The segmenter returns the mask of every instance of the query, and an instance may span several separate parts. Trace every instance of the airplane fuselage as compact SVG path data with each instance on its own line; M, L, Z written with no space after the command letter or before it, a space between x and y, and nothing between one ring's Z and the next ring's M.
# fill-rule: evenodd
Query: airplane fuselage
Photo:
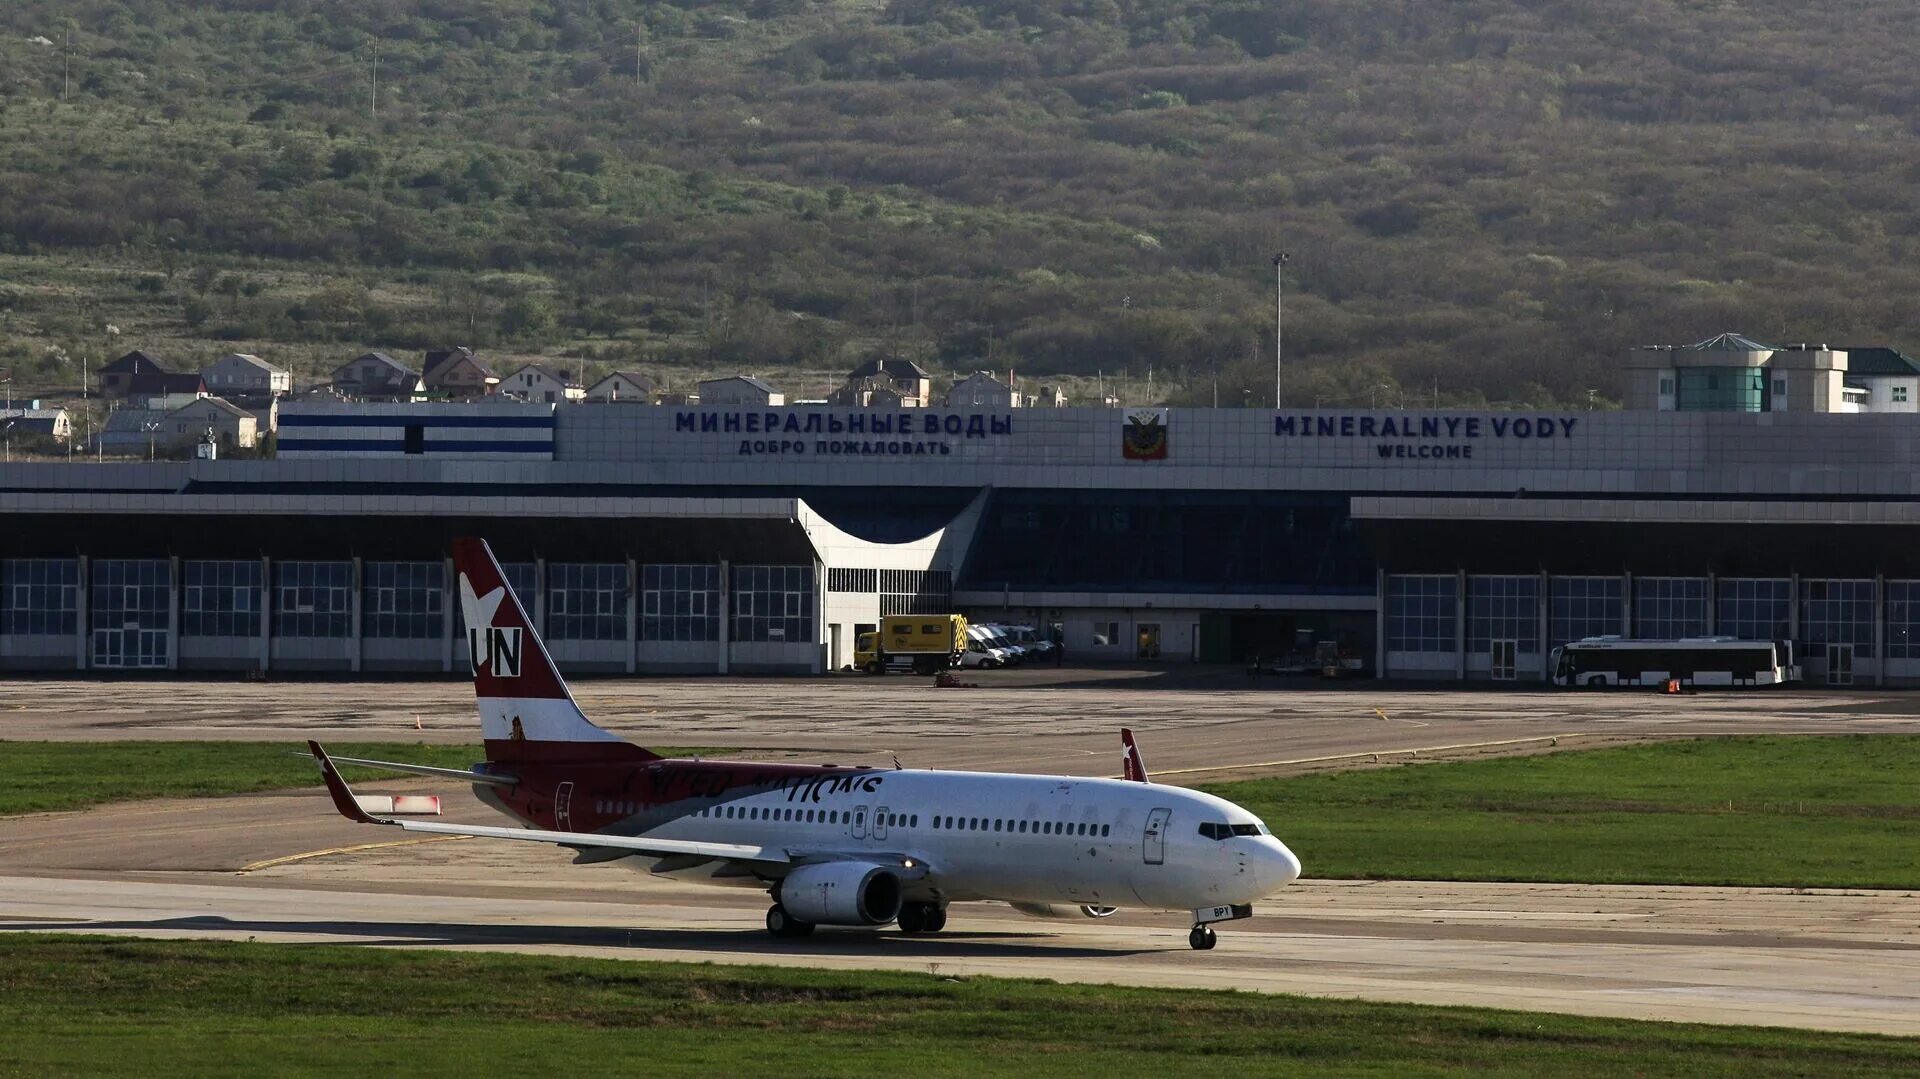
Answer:
M786 850L798 858L861 859L899 867L907 899L937 902L994 899L1013 902L1178 909L1249 903L1279 889L1299 874L1299 863L1253 814L1223 799L1178 787L1083 777L802 766L719 761L661 760L617 765L548 763L520 771L520 783L511 788L475 787L482 800L535 828L676 840L753 845ZM721 861L630 856L620 859L636 869L711 883L766 888L767 881Z

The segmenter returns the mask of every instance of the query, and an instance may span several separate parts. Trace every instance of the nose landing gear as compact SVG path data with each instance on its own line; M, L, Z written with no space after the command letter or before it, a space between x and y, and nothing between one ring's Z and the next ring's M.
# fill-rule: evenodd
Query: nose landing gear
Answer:
M1217 934L1209 925L1197 924L1190 929L1189 940L1190 947L1195 950L1211 950L1217 945Z

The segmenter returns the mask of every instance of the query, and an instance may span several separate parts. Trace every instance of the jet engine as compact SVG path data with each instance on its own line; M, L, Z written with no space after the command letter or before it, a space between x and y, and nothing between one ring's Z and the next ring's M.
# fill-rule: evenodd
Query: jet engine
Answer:
M1115 913L1117 907L1086 904L1077 905L1015 902L1010 905L1019 912L1030 917L1052 919L1064 919L1080 917L1091 918L1105 918Z
M900 877L891 869L870 863L854 862L830 862L800 866L787 874L778 890L779 902L791 917L805 923L836 925L881 925L894 921L899 914L903 899Z

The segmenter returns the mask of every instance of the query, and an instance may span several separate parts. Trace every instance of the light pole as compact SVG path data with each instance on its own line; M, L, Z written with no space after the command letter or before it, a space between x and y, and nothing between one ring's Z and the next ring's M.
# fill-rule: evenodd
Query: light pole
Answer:
M1276 358L1274 407L1277 411L1281 406L1281 377L1283 358L1284 268L1290 258L1289 254L1283 251L1272 256L1272 263L1275 269L1276 279Z
M141 422L141 429L149 435L149 461L155 460L155 434L161 425L154 421Z

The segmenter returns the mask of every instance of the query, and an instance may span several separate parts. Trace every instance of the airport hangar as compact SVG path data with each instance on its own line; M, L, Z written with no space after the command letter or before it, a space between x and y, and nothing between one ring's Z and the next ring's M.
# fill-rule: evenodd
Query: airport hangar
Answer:
M1920 517L1914 416L1825 413L1015 409L998 411L599 405L298 403L283 408L278 460L0 465L0 666L12 669L458 671L466 659L447 541L467 533L487 537L570 671L812 673L849 664L856 634L884 613L961 612L1062 630L1070 660L1236 661L1283 654L1301 641L1343 640L1385 677L1541 680L1552 645L1590 635L1787 637L1802 642L1810 677L1893 685L1920 679Z

